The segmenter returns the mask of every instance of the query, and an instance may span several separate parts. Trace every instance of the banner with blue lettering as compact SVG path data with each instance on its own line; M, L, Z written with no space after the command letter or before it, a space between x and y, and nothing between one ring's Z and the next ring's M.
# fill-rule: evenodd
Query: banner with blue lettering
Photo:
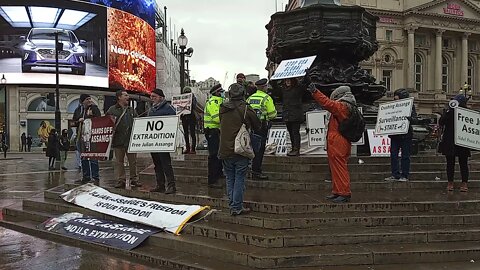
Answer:
M98 243L126 250L134 249L150 236L161 231L160 229L147 226L134 224L128 225L123 223L89 217L83 216L83 214L73 212L75 213L67 213L57 217L51 218L38 226L41 229L86 241Z

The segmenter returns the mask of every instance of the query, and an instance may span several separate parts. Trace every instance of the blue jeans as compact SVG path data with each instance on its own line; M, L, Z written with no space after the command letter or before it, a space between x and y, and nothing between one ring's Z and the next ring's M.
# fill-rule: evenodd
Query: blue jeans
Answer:
M94 180L99 180L99 167L98 160L94 160L82 159L81 163L82 163L83 180L85 181Z
M408 178L410 170L410 158L412 142L412 138L399 138L391 137L391 166L392 176L396 178L402 178L400 177ZM398 156L399 154L401 148L401 172L399 169L399 158Z
M248 158L237 156L236 157L224 159L223 162L223 168L226 175L226 184L227 192L229 200L229 207L231 211L238 211L242 210L243 206L243 198L245 187L245 181L246 175L250 160Z

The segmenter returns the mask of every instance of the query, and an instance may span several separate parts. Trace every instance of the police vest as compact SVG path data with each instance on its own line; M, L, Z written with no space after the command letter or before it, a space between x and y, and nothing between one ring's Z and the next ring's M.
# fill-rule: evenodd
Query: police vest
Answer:
M256 112L259 119L263 121L267 121L271 120L275 118L277 114L273 101L269 95L262 91L258 90L257 91L257 92L252 95L247 99L247 103L249 103L252 108Z
M220 123L219 112L220 106L223 102L223 98L222 97L212 96L207 102L205 107L204 114L204 128L210 128L208 129L218 128L220 127Z

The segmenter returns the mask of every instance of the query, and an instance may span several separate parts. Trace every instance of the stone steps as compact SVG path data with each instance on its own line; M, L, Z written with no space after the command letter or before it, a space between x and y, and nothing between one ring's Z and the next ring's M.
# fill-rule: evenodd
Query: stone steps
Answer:
M143 246L131 252L124 252L124 255L129 255L152 262L150 256L156 256L181 252L190 254L181 256L182 258L196 256L197 259L203 259L207 257L214 258L217 264L216 268L204 268L196 267L191 269L228 269L226 268L218 268L218 261L234 265L234 269L252 268L263 269L294 267L309 267L333 265L346 265L415 262L452 261L465 260L473 256L478 257L480 253L480 244L476 241L443 242L406 244L399 243L387 244L370 243L366 244L346 245L337 244L302 247L263 248L241 243L234 244L218 239L212 239L200 236L186 234L179 236L163 233L159 233L149 238ZM4 210L4 214L7 220L2 222L11 228L32 234L51 234L34 229L35 220L43 219L46 215L37 213L33 211L27 212L23 211L23 216L15 216L14 210ZM161 264L170 264L180 269L185 269L186 262L180 263L162 259ZM19 221L26 216L38 216L29 218L32 222ZM10 217L17 218L16 224L8 221ZM66 240L74 241L66 237L60 237ZM102 246L88 243L89 246ZM78 208L83 212L89 212L84 209Z

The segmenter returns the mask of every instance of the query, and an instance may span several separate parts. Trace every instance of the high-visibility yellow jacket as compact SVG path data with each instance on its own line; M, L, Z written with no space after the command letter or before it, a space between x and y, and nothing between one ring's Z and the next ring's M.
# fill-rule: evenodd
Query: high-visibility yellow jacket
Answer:
M215 96L211 96L207 102L205 106L204 113L204 128L209 128L211 129L220 127L220 123L219 112L220 106L223 102L223 98L221 97Z
M259 116L260 120L264 121L268 121L272 120L276 117L277 113L273 100L269 95L261 90L257 90L256 92L247 99L247 101L254 110L257 111L257 116Z

